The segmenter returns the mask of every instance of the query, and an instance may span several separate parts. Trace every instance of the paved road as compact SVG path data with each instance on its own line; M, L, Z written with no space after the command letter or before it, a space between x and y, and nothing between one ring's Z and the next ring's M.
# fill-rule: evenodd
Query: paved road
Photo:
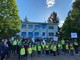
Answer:
M58 56L34 56L30 59L33 60L80 60L80 54L79 56L73 55L75 56L67 55L69 56L65 55L62 55ZM17 55L15 55L13 56L8 60L18 60L18 59ZM27 60L27 58L24 58L24 60Z

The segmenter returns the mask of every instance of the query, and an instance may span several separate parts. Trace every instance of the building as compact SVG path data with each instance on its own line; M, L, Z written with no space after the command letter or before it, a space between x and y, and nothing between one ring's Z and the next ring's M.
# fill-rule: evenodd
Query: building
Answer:
M21 26L20 27L20 32L18 33L21 38L25 38L23 37L27 38L31 37L32 39L32 37L39 38L55 38L53 37L57 34L55 33L58 32L58 23L47 23L33 22L22 22Z

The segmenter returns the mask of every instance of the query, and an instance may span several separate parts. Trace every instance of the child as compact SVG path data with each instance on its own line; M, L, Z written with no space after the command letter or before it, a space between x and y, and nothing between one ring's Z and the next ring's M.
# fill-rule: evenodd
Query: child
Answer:
M73 43L70 43L70 54L73 55L74 53L74 48Z
M69 44L67 42L65 46L66 51L66 55L70 54L69 53Z

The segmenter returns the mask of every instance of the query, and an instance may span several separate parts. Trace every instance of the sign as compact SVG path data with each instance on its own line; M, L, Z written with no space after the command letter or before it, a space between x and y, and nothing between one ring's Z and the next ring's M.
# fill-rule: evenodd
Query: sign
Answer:
M58 41L58 37L55 36L54 39L54 41Z
M43 43L46 44L45 40L43 38Z
M71 33L71 38L78 38L77 33Z
M32 38L32 42L35 42L35 38L33 36Z
M12 42L14 39L14 37L11 37Z

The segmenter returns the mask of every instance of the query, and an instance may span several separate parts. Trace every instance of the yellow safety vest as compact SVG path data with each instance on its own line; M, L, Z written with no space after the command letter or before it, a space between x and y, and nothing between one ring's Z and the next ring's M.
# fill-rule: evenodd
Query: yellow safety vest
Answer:
M18 44L19 45L21 45L21 41L19 39Z
M29 47L28 50L28 54L32 54L32 48Z
M47 51L48 49L49 51L49 46L48 45L45 46Z
M61 44L58 44L58 49L62 49L62 48Z
M74 50L74 48L72 44L70 46L70 50Z
M45 46L43 43L42 46L43 50Z
M20 55L25 55L25 48L21 48L20 53Z
M51 51L53 49L53 45L51 45L50 48Z
M17 45L17 41L15 39L13 42L13 45Z
M50 44L51 46L51 41Z
M32 46L32 50L35 51L37 50L36 46Z
M69 45L67 43L66 45L66 50L70 49L69 48Z
M53 51L56 51L57 49L57 47L55 46L53 46Z
M41 46L38 46L38 51L41 51Z
M76 42L74 42L74 45L78 46L78 43Z
M65 43L65 41L63 40L61 40L62 45L66 44Z

